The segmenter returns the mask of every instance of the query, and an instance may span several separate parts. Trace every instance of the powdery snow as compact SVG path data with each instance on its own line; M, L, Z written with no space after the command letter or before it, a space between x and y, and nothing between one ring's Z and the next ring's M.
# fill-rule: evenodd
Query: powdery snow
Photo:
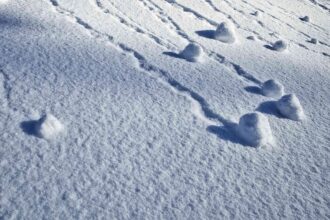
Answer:
M285 117L296 121L300 121L304 119L305 117L305 115L302 107L299 100L295 94L287 94L289 95L285 95L279 100L278 100L276 104L277 108L281 114Z

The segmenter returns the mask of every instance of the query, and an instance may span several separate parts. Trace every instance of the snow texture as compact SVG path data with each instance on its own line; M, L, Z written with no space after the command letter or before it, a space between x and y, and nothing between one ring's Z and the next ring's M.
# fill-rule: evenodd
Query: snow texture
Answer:
M283 40L279 40L274 43L272 49L273 47L273 50L280 52L287 50L288 46L287 42Z
M203 57L203 49L198 44L194 43L189 43L181 53L181 57L187 60L187 61L194 62L198 62L202 61Z
M214 37L215 39L225 43L234 43L236 39L236 35L235 28L230 24L226 22L223 22L219 24L214 34Z
M45 139L52 139L56 137L61 133L63 132L64 128L64 127L62 124L56 117L51 114L46 114L42 117L41 117L36 126L36 129L35 127L38 136Z
M282 96L283 96L284 92L284 87L281 83L276 80L272 79L270 79L263 83L261 90L262 90L263 95L267 96L268 97L278 98Z
M268 144L272 144L274 139L273 138L272 132L267 117L260 113L249 113L242 116L239 121L238 130L240 136L245 143L251 146L256 147L264 146Z
M305 117L305 115L302 107L299 100L296 96L295 94L287 94L289 95L284 95L279 101L278 99L276 106L279 111L283 116L292 120L299 121L303 120Z

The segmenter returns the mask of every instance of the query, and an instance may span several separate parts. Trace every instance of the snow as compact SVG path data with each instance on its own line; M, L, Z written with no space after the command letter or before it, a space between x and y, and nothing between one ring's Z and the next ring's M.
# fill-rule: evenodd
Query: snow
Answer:
M234 43L237 37L236 38L236 33L234 28L231 24L224 22L223 22L219 24L215 32L214 37L215 39L225 43Z
M295 94L287 94L289 95L284 95L277 103L277 107L279 111L283 116L292 120L299 121L303 120L305 117L304 112L299 100Z
M287 50L288 46L287 42L283 40L279 40L274 43L273 44L273 50L281 52Z
M46 114L42 117L41 117L37 123L35 128L38 136L45 139L52 139L59 135L64 130L64 126L62 124L56 117L51 114Z
M198 62L202 60L203 54L203 50L198 44L194 43L190 43L190 44L185 47L185 48L181 53L181 57L187 60L187 61L194 62Z
M268 144L272 144L274 139L273 138L272 132L267 117L260 113L249 113L242 116L239 121L238 130L240 136L247 144L251 146L256 147L264 146Z
M0 6L0 219L329 219L330 185L329 168L330 80L329 3L325 0L277 0L197 1L185 0L15 0ZM275 79L283 85L286 93L293 93L299 98L300 108L293 96L279 105L279 98L265 96L263 85L268 79ZM223 43L213 37L220 22L230 24L235 32L235 44ZM202 57L192 54L199 62L187 62L180 52L189 44L199 45ZM282 53L274 51L272 43L284 39L290 49ZM299 118L302 111L307 120L295 121L292 116ZM310 22L304 22L299 18L308 15ZM268 92L281 91L270 86ZM312 38L318 39L316 45L311 42ZM252 15L258 10L259 16ZM282 114L278 106L283 107Z
M263 94L268 97L274 97L272 98L281 97L284 93L284 87L281 83L276 80L272 79L265 81L262 86L262 90L261 88Z

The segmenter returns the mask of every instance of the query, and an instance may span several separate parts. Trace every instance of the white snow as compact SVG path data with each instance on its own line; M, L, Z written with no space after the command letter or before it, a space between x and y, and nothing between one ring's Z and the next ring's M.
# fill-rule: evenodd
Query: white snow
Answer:
M203 50L198 44L194 43L189 43L181 53L181 57L191 62L198 62L202 61L203 55Z
M281 97L284 93L284 87L279 81L272 79L265 81L262 86L261 90L263 94L264 95L268 97L275 97L273 98Z
M64 127L62 124L56 117L51 114L45 114L45 115L41 117L36 126L36 129L35 127L38 136L45 139L52 139L59 135L59 134L63 132L64 128Z
M287 94L289 95L284 95L281 99L277 101L276 105L279 111L283 116L292 120L299 121L303 120L305 117L305 115L302 107L299 100L295 94Z
M277 51L281 52L287 50L288 46L288 43L286 41L282 40L279 40L274 43L273 44L273 48L276 52Z
M329 169L330 99L330 48L329 3L325 0L243 0L229 1L204 0L198 1L182 0L12 0L0 7L0 219L303 219L329 219L330 183ZM289 45L289 53L274 52L271 43L283 38ZM281 83L287 91L294 92L301 102L293 97L279 101L272 96L282 92L277 82ZM214 40L217 27L224 20L227 24L219 27L218 34L225 42L235 41L235 45ZM302 118L303 111L309 119L297 123L289 118ZM182 53L176 53L190 44L196 45ZM245 115L237 122L241 116L256 109L264 114L253 113ZM304 22L299 18L309 15L310 22ZM263 82L269 79L277 79L268 86ZM40 119L40 112L50 113ZM312 44L312 38L317 39L317 44ZM192 63L180 58L199 62ZM258 10L259 16L252 15Z
M5 4L9 1L7 0L0 0L0 6L1 4Z
M225 22L223 22L219 24L214 34L214 37L215 39L225 43L234 43L236 39L236 34L234 26L232 24Z
M272 144L274 139L273 138L272 132L267 117L260 113L249 113L242 116L239 121L238 130L239 134L243 141L244 141L249 145L254 147L258 147L267 145L268 144Z

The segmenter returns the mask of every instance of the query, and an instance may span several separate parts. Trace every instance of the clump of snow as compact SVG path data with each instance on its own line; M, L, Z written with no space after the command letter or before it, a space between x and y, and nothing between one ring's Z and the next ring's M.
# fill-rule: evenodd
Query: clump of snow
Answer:
M313 44L317 44L318 42L319 41L315 38L311 38L310 42Z
M260 17L260 15L261 15L259 11L255 11L252 15L257 16L255 17Z
M264 95L268 97L272 97L276 98L277 97L281 97L284 93L284 87L281 83L276 80L272 79L270 79L263 83L261 90L263 94Z
M203 50L200 45L199 45L195 43L191 43L180 53L181 57L191 62L197 62L202 60L203 52L204 54Z
M249 40L256 41L256 37L254 36L248 36L247 39Z
M288 44L283 40L280 40L276 41L273 45L273 50L275 50L281 52L287 49L288 48Z
M36 126L36 131L38 136L45 139L51 139L55 137L64 130L64 126L62 124L56 117L51 114L45 114L38 122Z
M216 30L214 35L214 39L218 40L225 43L234 43L236 39L236 35L235 30L233 26L225 22L223 22L219 24Z
M298 98L293 94L287 94L289 95L284 95L281 99L276 102L276 106L279 111L283 116L292 120L299 121L303 120L305 117L303 109Z
M300 18L301 20L306 22L310 22L310 20L309 16L305 16Z
M304 111L297 96L293 94L289 94L284 96L279 100L276 102L276 106L279 111L283 116L292 120L299 121L303 120L305 117Z
M243 141L245 141L248 145L256 147L263 146L267 144L269 144L273 142L273 138L272 133L267 117L260 113L255 112L257 113L249 113L242 116L239 121L238 130L239 135Z

